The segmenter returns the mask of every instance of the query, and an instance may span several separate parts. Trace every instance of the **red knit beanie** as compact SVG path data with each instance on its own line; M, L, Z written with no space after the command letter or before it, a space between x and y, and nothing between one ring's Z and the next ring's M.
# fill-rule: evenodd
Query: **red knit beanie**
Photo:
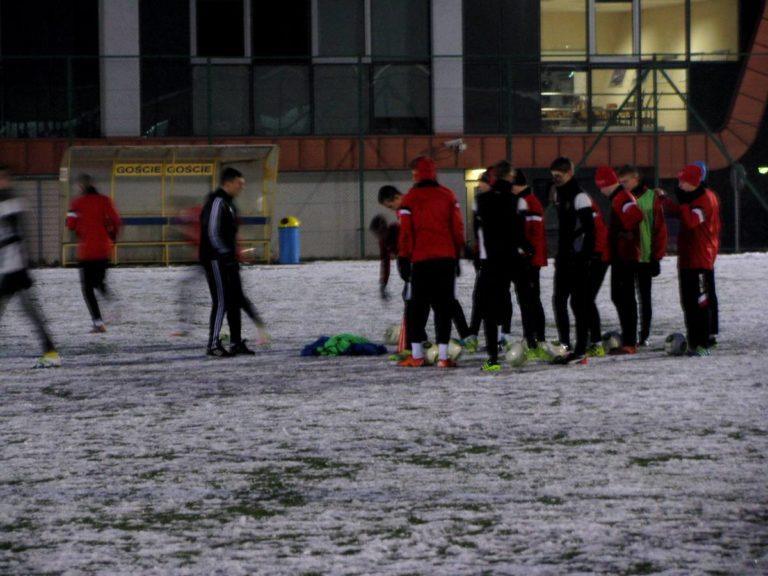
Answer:
M411 167L414 172L414 182L420 182L426 180L436 180L437 175L436 170L436 164L433 159L425 156L416 158L411 164Z
M595 177L595 182L598 188L603 189L618 184L619 182L617 175L613 168L606 166L601 166L596 170Z
M701 183L703 175L702 171L700 167L692 164L684 167L678 174L678 180L695 187L699 187Z

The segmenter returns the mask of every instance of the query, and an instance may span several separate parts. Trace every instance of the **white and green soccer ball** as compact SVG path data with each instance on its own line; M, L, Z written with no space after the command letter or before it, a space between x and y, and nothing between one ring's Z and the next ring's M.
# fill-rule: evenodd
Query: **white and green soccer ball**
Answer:
M438 345L427 342L423 342L424 358L426 365L433 365L437 364L439 352Z
M617 331L611 331L603 334L603 345L606 352L607 353L622 347L623 343L621 333Z
M385 343L391 345L395 345L399 343L401 332L401 324L396 324L387 328L384 335L384 339Z
M521 367L526 363L527 359L526 350L527 352L527 346L525 342L521 341L516 341L506 346L505 359L512 367Z
M553 359L557 358L564 357L568 354L568 350L566 346L558 342L548 342L544 344L544 345L547 352Z
M426 342L423 345L425 363L429 365L433 365L437 364L439 357L439 345ZM463 348L457 340L453 339L449 342L448 349L448 357L456 362L460 358L463 352Z
M448 350L448 355L450 359L454 361L458 361L462 355L464 350L460 342L456 339L451 339L449 343Z

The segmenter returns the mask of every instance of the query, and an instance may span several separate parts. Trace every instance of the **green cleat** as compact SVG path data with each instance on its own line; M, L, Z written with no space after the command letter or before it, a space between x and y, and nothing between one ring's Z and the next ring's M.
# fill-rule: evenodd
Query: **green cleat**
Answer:
M605 349L602 343L595 343L590 346L587 350L586 355L589 357L599 357L597 358L605 357L606 355Z
M711 355L711 353L709 349L702 346L698 346L695 350L688 351L688 356L693 357L707 357Z
M486 361L483 365L481 369L483 372L490 373L497 373L501 371L501 365L497 362Z
M395 354L389 355L388 359L393 362L400 362L410 357L412 353L411 350L405 350Z
M536 360L544 362L551 362L554 357L550 350L545 342L539 342L537 346L534 350Z
M540 360L539 352L537 348L526 348L525 353L525 357L526 361L536 361Z
M469 354L476 354L479 348L479 343L477 335L470 335L461 342L463 349Z

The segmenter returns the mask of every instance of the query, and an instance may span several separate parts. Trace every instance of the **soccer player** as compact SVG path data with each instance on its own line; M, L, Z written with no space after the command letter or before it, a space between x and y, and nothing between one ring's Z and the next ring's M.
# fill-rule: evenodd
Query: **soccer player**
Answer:
M602 357L606 355L602 341L601 319L596 300L601 289L610 264L610 250L608 229L606 225L600 207L592 197L592 205L595 228L595 249L590 266L591 299L590 304L590 344L587 350L587 355L593 357ZM595 179L598 189L603 187L605 178L617 180L615 173L610 167L607 172L601 172L607 168L600 168L596 172Z
M523 323L524 333L528 345L527 356L531 359L550 360L551 356L546 349L545 326L545 317L540 294L540 269L547 266L547 247L545 223L543 206L529 186L524 173L520 169L515 169L512 176L512 191L518 198L517 210L522 219L524 237L531 251L525 254L515 280L516 289Z
M643 219L643 215L632 192L640 187L639 175L634 167L626 166L619 170L618 176L611 168L599 168L604 178L600 191L610 198L611 206L611 214L609 228L609 238L611 258L611 298L617 310L621 326L622 338L622 346L609 352L613 354L635 354L637 350L637 303L635 295L635 283L640 252L639 226Z
M480 260L477 285L477 303L480 307L485 333L488 359L481 368L486 372L497 372L502 370L497 358L499 352L497 327L500 322L511 283L525 265L523 257L533 252L527 246L524 233L524 221L518 210L518 199L513 192L514 170L509 162L501 161L494 166L495 181L489 191L479 193L475 198L474 215L474 225ZM527 283L520 280L519 293L521 308L529 299Z
M419 367L424 365L424 352L422 344L426 339L426 324L431 307L434 313L438 351L438 366L442 368L453 368L457 364L447 356L455 297L455 283L459 259L464 248L464 228L460 205L454 193L437 182L436 164L431 158L420 157L412 162L414 186L402 200L398 213L401 226L398 245L399 270L403 280L411 282L412 293L407 316L408 331L412 347L412 355L398 364L404 367Z
M550 170L553 180L554 196L558 217L558 249L555 261L553 304L560 342L571 350L564 356L556 358L555 362L565 364L587 364L586 355L591 317L591 297L592 293L590 267L594 258L596 238L592 200L576 181L572 161L566 157L559 157L551 163ZM571 348L568 308L569 300L576 326L576 345Z
M252 355L256 353L247 347L246 342L242 337L241 309L252 307L243 294L237 247L238 217L234 201L242 192L245 186L245 179L241 172L231 167L227 167L221 173L220 186L208 195L201 214L200 261L204 268L212 299L207 354L216 357L223 357L239 355ZM228 350L221 344L220 335L225 313L230 329L231 346ZM254 309L249 314L253 314L258 318Z
M643 213L643 219L640 225L640 256L637 271L637 290L640 306L640 324L639 345L645 347L650 346L650 336L652 317L652 282L660 273L660 263L666 253L667 241L667 228L663 210L663 200L661 195L655 190L640 183L637 189L636 197L638 205Z
M83 174L78 177L78 184L81 194L72 201L67 215L66 226L78 236L78 256L82 291L92 319L92 333L104 333L106 329L95 293L97 289L106 299L111 299L112 295L106 284L106 277L113 246L121 227L121 220L110 198L99 193L93 184L91 176Z
M719 246L721 226L719 203L716 194L702 184L702 169L695 165L688 165L679 172L677 197L679 202L670 212L680 218L680 228L678 236L678 264L681 301L687 329L689 356L710 356L711 340L711 332L715 310L711 296L714 274L714 266ZM667 202L664 207L671 207L672 203Z
M380 295L384 301L388 299L387 287L390 276L391 264L391 259L398 257L398 243L400 227L399 222L388 223L383 216L378 215L372 219L369 229L376 237L379 244L380 268L380 276L379 287ZM378 195L379 204L395 212L399 210L403 197L402 193L395 187L390 185L386 185L380 188ZM471 333L463 309L458 299L454 298L452 310L452 319L460 339L465 340ZM403 292L403 298L407 308L409 293L409 283L405 284ZM404 350L410 351L410 341L406 335L404 342Z
M46 326L45 320L34 298L32 289L33 283L28 271L28 260L23 241L23 232L22 221L24 210L23 202L15 195L11 185L11 172L6 166L0 166L0 319L9 300L17 294L20 298L23 311L36 329L43 349L43 355L37 362L37 367L57 367L61 365L61 360Z

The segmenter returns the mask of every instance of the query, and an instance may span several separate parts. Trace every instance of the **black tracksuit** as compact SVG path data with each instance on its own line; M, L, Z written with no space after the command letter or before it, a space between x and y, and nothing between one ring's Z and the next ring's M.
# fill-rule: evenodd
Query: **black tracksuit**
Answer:
M475 237L478 245L480 264L476 292L480 315L483 321L489 358L490 362L498 362L498 325L502 323L507 310L511 310L510 285L522 265L522 257L520 251L525 244L523 221L518 211L518 198L512 193L511 183L505 180L498 180L492 189L477 196L475 201L474 220Z
M590 268L591 262L594 258L595 240L595 227L591 198L579 186L573 177L569 182L556 188L556 203L558 219L558 250L555 262L553 305L560 342L570 347L570 321L568 313L568 300L575 318L577 340L573 352L582 356L586 351L588 342L591 319L592 286Z
M241 312L243 297L237 254L236 240L238 228L237 211L232 199L225 191L220 188L209 195L201 213L200 261L205 271L212 300L212 308L210 317L208 347L213 347L218 343L225 313L229 324L232 344L238 344L242 341L241 332Z

